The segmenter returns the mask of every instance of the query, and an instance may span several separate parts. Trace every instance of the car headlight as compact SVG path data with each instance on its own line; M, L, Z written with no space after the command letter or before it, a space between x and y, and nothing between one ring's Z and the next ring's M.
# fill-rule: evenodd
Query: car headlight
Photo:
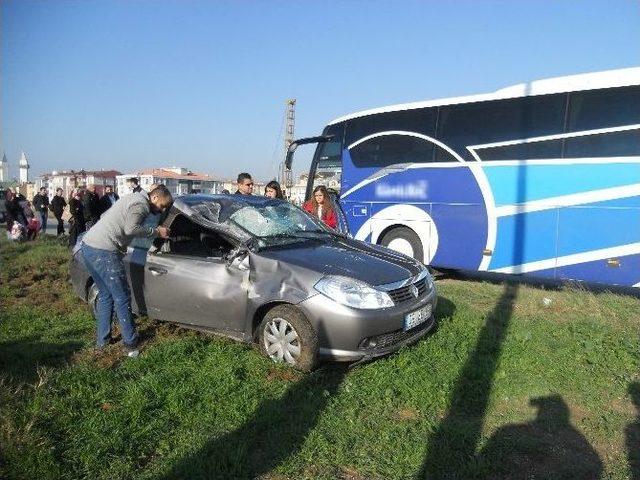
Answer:
M426 266L422 266L421 271L414 282L415 283L422 280L422 279L426 279L427 289L428 292L430 292L434 289L435 285L433 279L433 278L428 269Z
M336 302L351 307L361 309L375 309L395 306L389 295L385 292L377 290L365 283L351 278L338 276L326 276L316 283L314 288L319 292Z

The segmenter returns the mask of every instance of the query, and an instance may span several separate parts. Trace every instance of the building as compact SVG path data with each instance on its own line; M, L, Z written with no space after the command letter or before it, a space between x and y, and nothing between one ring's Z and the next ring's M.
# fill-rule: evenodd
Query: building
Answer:
M19 176L20 184L25 184L29 182L28 175L28 171L30 167L28 163L26 155L24 151L22 151L21 156L19 162Z
M46 187L50 199L59 187L63 189L65 198L68 198L73 188L86 186L92 184L96 186L96 194L103 195L105 186L113 186L115 191L116 178L121 172L114 170L104 170L94 171L80 170L78 171L72 170L66 171L54 171L43 175L37 180L36 184L37 190L42 187Z
M8 162L5 154L3 152L3 156L0 162L0 182L8 182L9 180Z
M183 167L166 167L160 168L145 169L134 173L117 175L117 194L122 195L129 193L126 180L132 177L138 178L139 184L143 189L148 191L151 184L162 184L167 187L173 195L179 195L193 193L203 193L212 194L221 193L222 189L222 181L216 180L208 174L195 172Z

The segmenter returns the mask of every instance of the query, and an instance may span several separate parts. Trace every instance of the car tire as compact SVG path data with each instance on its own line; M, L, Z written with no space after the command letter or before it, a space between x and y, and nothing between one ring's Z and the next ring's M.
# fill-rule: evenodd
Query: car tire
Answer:
M263 319L258 328L258 339L259 347L263 354L276 362L285 362L297 369L306 372L311 371L317 362L318 356L318 339L315 331L303 313L296 307L292 305L278 305L270 310Z
M396 227L385 234L380 241L381 245L404 254L412 257L421 262L424 262L424 255L422 243L417 234L411 229L407 227Z

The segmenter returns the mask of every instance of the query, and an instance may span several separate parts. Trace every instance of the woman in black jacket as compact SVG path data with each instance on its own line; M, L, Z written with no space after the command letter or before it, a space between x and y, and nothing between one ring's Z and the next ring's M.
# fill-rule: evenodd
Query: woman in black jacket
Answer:
M70 225L69 234L69 244L72 248L76 244L78 236L85 231L84 207L82 201L82 190L77 188L72 191L69 201L69 206L71 217L69 221Z

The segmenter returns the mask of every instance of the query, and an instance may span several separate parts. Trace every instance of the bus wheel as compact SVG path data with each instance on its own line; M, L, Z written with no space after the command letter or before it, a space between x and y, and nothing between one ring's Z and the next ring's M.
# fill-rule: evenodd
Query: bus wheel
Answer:
M407 227L398 227L391 230L384 235L380 241L380 244L386 247L408 256L412 257L421 262L424 262L424 254L421 240L413 230Z

